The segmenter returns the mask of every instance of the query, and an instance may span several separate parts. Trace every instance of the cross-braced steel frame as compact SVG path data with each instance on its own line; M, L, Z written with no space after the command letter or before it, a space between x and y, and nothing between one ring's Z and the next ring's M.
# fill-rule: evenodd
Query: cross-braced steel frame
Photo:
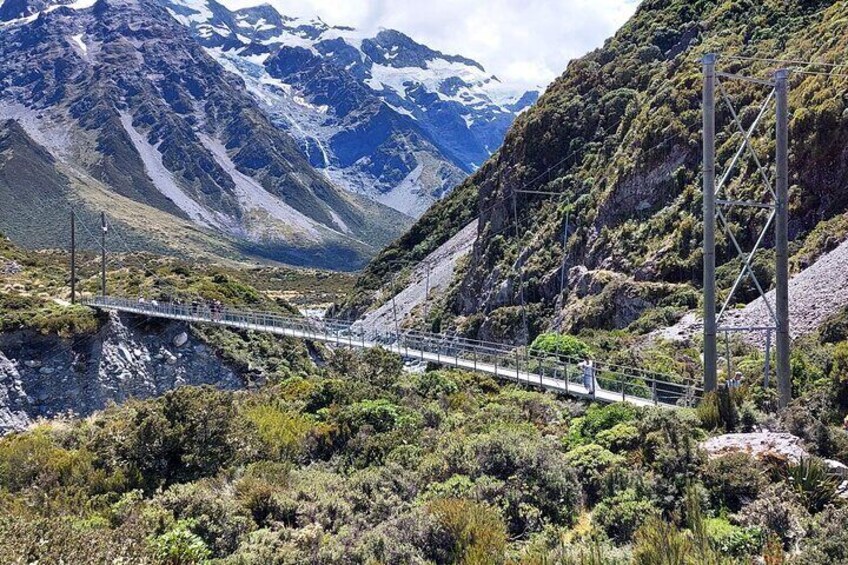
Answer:
M716 71L717 55L709 54L703 58L704 82L703 100L704 224L704 373L705 391L717 388L717 337L721 333L761 331L766 333L766 375L768 370L772 331L777 337L777 376L780 405L785 406L791 398L789 370L788 249L788 74L784 68L776 71L771 79L767 80ZM747 277L754 284L769 314L769 323L763 326L734 326L724 320L741 283ZM715 236L718 224L742 262L742 267L720 309L716 314ZM733 125L742 136L741 143L716 184L715 125L716 92L728 109ZM745 128L723 83L727 81L743 81L766 87L767 93L753 122ZM726 211L738 207L769 211L766 222L751 249L745 251L733 231ZM728 192L730 181L745 153L752 159L764 190L759 200L735 200ZM776 256L776 288L773 304L753 269L754 256L761 250L773 225ZM751 140L773 106L776 114L776 137L775 174L773 179ZM730 351L727 355L727 372L731 371Z

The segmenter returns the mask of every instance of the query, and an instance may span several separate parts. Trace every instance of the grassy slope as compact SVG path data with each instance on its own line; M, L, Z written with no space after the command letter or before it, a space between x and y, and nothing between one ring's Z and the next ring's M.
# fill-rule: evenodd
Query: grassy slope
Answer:
M352 284L352 276L339 273L278 267L252 266L234 262L218 263L203 260L191 263L139 254L114 253L109 256L107 278L110 294L129 297L144 296L162 299L177 297L192 300L199 297L220 300L230 305L273 311L296 312L291 303L311 307L328 303L341 297ZM67 252L54 250L34 252L23 250L0 235L0 270L8 268L10 272L0 276L0 331L31 329L61 337L69 337L98 330L101 322L88 308L69 306L69 256ZM78 292L82 295L99 293L99 255L82 250L78 257Z

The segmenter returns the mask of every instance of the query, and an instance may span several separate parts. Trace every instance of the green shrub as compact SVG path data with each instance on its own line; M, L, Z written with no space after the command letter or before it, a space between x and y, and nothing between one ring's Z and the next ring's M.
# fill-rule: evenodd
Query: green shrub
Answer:
M722 387L713 392L706 393L696 409L697 413L702 425L705 429L712 430L722 429L729 433L734 431L738 423L738 412L734 398L735 393L723 387Z
M800 546L800 551L794 561L801 565L816 565L826 563L848 563L848 509L844 506L840 507L830 506L816 516Z
M711 503L716 510L728 509L732 512L737 512L746 504L756 499L766 482L766 476L758 463L746 454L738 453L724 456L709 460L703 468L701 475L703 482L709 493Z
M531 351L550 353L573 358L582 358L591 353L591 349L585 342L574 336L566 334L550 333L543 333L536 337L530 347Z
M620 423L609 429L599 432L596 437L597 443L615 453L623 453L637 448L640 440L640 434L637 427L628 423Z
M748 400L743 403L739 410L739 425L743 433L750 433L754 431L760 419L761 415L753 401Z
M792 489L799 494L810 512L815 513L820 511L830 504L837 500L837 488L839 484L839 480L830 470L823 460L816 457L801 458L800 463L788 465L785 471L785 479Z
M708 430L715 430L722 426L721 416L719 408L717 396L715 392L707 392L698 404L696 408L696 412L700 421L701 426Z
M97 420L90 439L91 449L98 452L105 465L124 470L128 476L139 475L144 486L152 490L164 483L188 481L215 474L218 470L231 464L252 451L242 420L237 412L232 393L219 391L211 387L182 387L169 392L157 399L129 402L123 407L108 411Z
M92 495L124 488L124 476L120 473L111 473L96 467L96 455L87 449L67 449L58 445L47 428L38 428L30 433L11 435L0 439L0 488L14 492L30 487L34 487L48 491L61 487L74 487L82 489Z
M496 509L484 504L465 499L439 499L428 504L428 512L435 518L437 526L435 537L439 540L436 550L446 558L437 562L461 563L469 565L482 565L504 563L507 538L502 519Z
M637 565L695 565L694 554L694 548L689 536L685 532L678 530L675 526L664 521L656 516L649 516L634 536L633 563Z
M643 467L651 471L651 486L655 503L665 512L682 511L681 505L687 489L698 477L702 462L702 454L698 447L698 440L704 436L697 426L697 421L691 413L680 411L675 412L661 409L653 409L646 412L636 424L642 437L640 453Z
M190 531L191 522L185 521L178 523L171 529L153 540L153 548L155 557L160 565L195 565L207 563L211 554L201 538Z
M588 444L577 447L566 453L565 460L568 465L576 470L579 481L582 485L589 501L594 502L601 490L605 477L613 470L624 464L625 459L596 444Z
M426 398L439 399L451 395L459 390L459 386L455 379L452 378L450 374L442 371L426 371L417 378L415 387L418 392Z
M582 417L572 420L567 437L569 445L574 446L593 441L600 432L611 429L617 425L633 421L638 411L631 405L622 403L604 405L592 404Z
M723 553L736 556L747 556L756 555L762 547L764 541L762 532L758 527L744 528L733 525L725 518L710 518L705 520L706 532L713 545Z
M804 534L805 526L809 519L809 514L804 506L804 502L800 496L784 483L776 483L768 486L762 491L757 499L745 506L737 516L740 525L747 527L756 527L762 529L766 536L770 533L779 537L785 548L793 547Z
M536 430L521 431L504 427L460 442L455 453L447 456L462 459L458 472L473 477L478 497L487 500L500 507L512 535L519 535L523 532L537 531L547 522L566 525L573 521L580 497L580 485L565 456L557 450L555 442L539 436Z
M312 422L306 417L296 412L285 411L269 404L263 404L248 409L245 413L245 418L255 426L268 454L271 459L297 459L304 451L304 443L308 433L312 427Z
M209 549L214 557L224 557L236 550L241 540L256 527L252 519L235 501L232 491L216 480L205 479L188 484L173 485L166 491L156 498L156 502L172 514L178 521L203 540L204 546Z
M604 530L609 537L620 543L627 543L639 527L650 517L657 512L651 502L639 496L635 490L631 488L616 493L613 497L604 499L596 506L593 512L593 521Z
M848 383L848 341L843 341L835 346L833 353L833 362L831 371L831 375L834 380L841 383Z

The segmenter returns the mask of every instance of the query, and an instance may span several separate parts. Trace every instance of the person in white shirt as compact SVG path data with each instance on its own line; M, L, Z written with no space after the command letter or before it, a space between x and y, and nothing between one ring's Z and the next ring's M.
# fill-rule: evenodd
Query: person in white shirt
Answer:
M582 373L583 384L590 393L594 393L595 387L595 368L593 360L588 356L578 365Z

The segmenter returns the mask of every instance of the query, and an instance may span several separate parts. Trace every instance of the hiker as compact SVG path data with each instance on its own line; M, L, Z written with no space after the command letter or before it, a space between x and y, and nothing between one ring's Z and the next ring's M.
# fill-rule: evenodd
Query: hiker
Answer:
M848 431L848 416L847 414L843 421L843 428L847 433Z
M739 387L740 382L741 378L741 373L738 371L733 374L733 375L728 377L725 382L725 388L730 391L731 391Z
M741 371L736 371L734 375L730 381L730 385L728 388L734 389L738 389L741 385L743 379Z
M593 394L595 390L595 369L593 360L588 356L578 365L582 372L583 384L586 388L588 392Z

